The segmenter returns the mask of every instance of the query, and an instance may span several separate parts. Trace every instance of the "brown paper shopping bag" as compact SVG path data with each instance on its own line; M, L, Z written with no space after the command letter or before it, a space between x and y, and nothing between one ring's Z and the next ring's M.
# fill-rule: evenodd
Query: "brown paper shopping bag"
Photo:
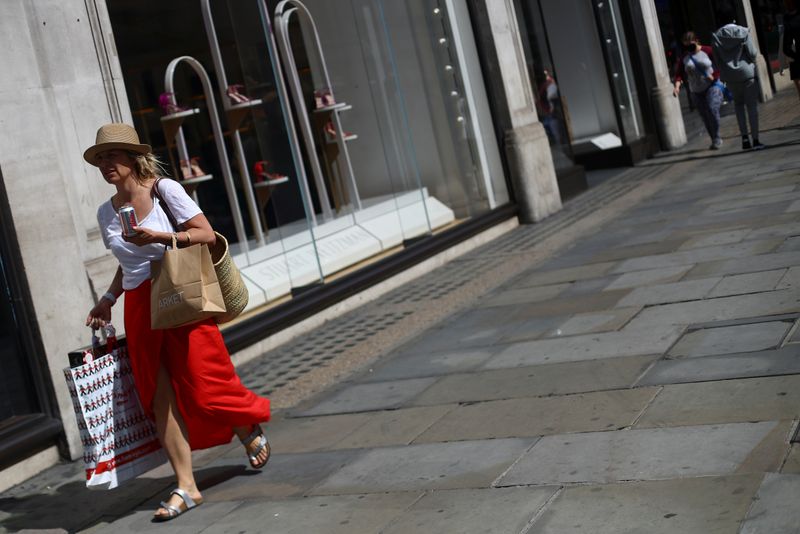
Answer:
M151 290L151 329L165 329L192 323L223 313L226 309L220 287L208 247L204 243L178 249L173 237L173 247L166 250L162 260L151 262L152 285Z

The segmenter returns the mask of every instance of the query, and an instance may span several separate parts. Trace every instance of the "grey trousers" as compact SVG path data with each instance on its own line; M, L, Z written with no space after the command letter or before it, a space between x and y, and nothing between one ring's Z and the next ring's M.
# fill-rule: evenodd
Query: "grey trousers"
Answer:
M750 131L754 139L758 139L759 126L758 121L758 108L759 90L758 83L754 77L750 79L742 82L728 82L727 85L733 94L736 116L740 131L743 137L748 135L748 129L746 119L749 118ZM745 114L745 107L747 112L747 117Z

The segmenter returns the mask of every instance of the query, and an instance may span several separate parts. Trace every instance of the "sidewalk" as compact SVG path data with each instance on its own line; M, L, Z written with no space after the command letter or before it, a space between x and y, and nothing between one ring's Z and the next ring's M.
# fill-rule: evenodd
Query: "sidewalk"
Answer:
M263 473L248 469L242 447L234 444L195 454L205 505L167 524L151 524L151 514L173 486L166 465L111 493L86 491L77 462L58 466L0 495L0 530L40 529L98 532L436 533L768 533L798 532L800 516L800 445L792 443L800 416L800 166L800 106L793 88L761 107L763 152L740 152L734 116L724 118L725 147L719 152L706 151L707 139L696 139L685 150L656 157L568 203L562 212L537 225L521 227L297 341L240 368L245 384L271 396L280 410L268 430L274 455Z

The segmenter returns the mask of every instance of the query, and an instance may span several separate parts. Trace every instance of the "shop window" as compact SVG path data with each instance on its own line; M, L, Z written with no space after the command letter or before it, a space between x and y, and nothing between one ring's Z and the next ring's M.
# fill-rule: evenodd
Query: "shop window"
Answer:
M415 0L407 2L372 0L281 2L275 1L117 0L108 6L135 126L196 199L214 227L226 235L251 292L250 309L277 302L357 267L368 268L369 260L402 250L409 241L432 234L509 202L509 198L464 0ZM141 27L158 20L159 33L142 40ZM215 109L220 118L221 136L210 119ZM206 90L201 70L208 74L211 91ZM184 55L195 59L199 69L189 60L174 60Z

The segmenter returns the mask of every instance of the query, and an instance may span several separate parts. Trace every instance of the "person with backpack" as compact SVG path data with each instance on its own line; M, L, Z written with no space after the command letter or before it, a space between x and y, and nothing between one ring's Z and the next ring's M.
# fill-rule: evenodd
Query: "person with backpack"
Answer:
M691 101L701 117L711 139L710 150L717 150L721 147L723 142L720 136L720 109L724 98L722 85L718 82L719 74L712 59L712 49L708 46L701 46L694 32L690 31L684 34L682 39L683 47L683 54L676 63L675 76L673 95L677 97L684 82L688 83Z
M756 78L755 63L757 52L748 29L735 24L735 12L727 8L720 13L720 20L725 24L712 34L712 47L715 60L719 66L722 79L732 91L738 125L742 139L742 150L752 149L759 150L766 147L759 140L758 113L759 85ZM748 118L750 129L748 133Z

